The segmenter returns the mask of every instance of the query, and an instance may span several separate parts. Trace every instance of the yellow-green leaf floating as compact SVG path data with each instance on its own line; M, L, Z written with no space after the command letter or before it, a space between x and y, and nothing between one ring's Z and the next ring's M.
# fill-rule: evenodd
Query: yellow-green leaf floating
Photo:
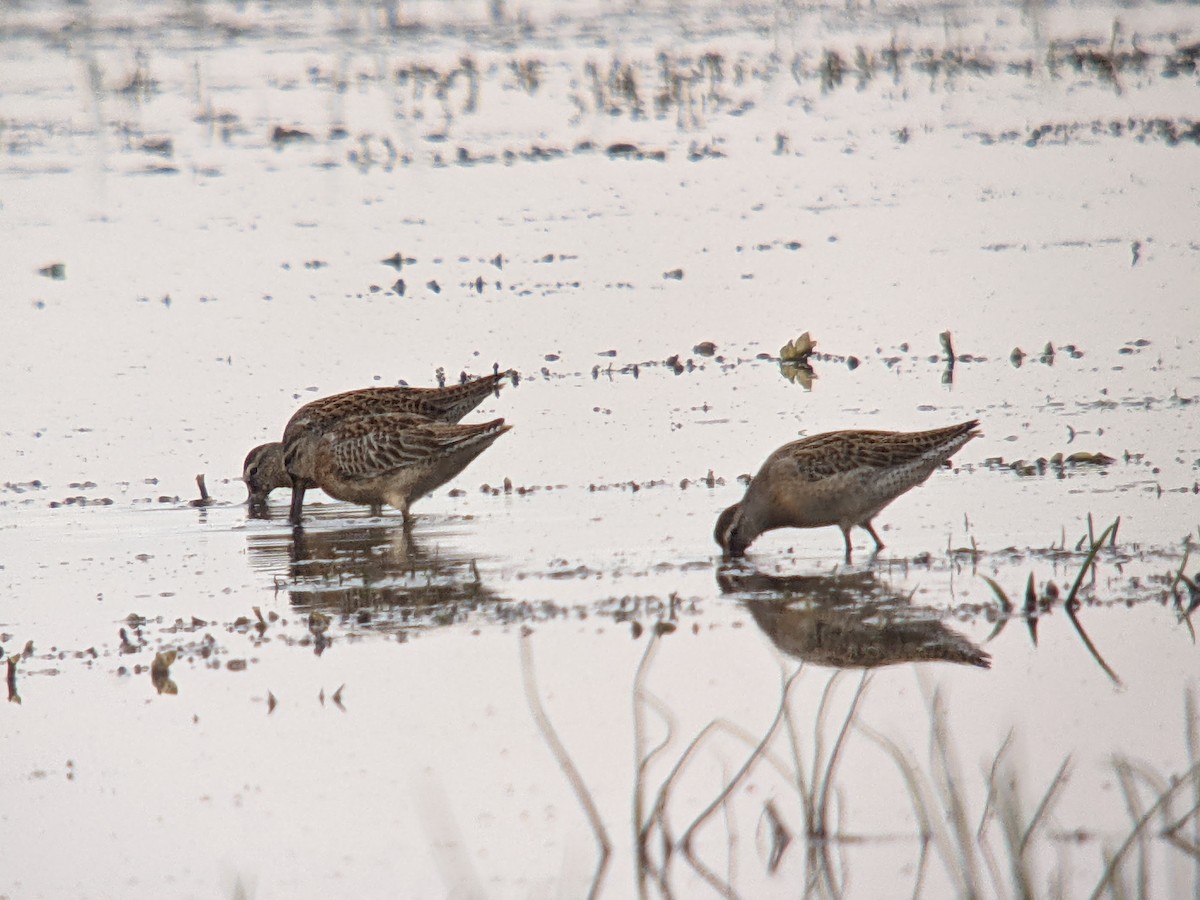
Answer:
M789 362L806 360L814 351L816 343L810 336L810 332L806 331L798 337L790 341L780 349L780 360Z

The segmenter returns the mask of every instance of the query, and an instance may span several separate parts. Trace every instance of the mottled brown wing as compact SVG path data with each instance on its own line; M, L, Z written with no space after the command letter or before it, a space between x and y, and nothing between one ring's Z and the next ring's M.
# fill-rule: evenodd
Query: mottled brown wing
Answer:
M435 418L449 422L457 422L482 403L485 398L499 389L504 379L514 375L512 369L434 390L424 399L432 406L436 408Z
M343 418L354 416L400 413L423 416L431 420L457 422L502 385L504 379L513 375L512 369L442 388L425 388L401 386L365 388L336 394L310 402L296 411L286 425L283 440L285 448L304 432L321 433Z
M334 463L343 477L350 479L370 479L408 467L427 465L493 437L505 429L502 420L479 424L466 425L436 422L420 417L402 414L356 417L342 421L329 430L323 439L331 444Z
M354 416L401 413L421 416L430 420L439 418L440 408L415 391L422 390L397 387L381 387L357 390L319 399L303 406L291 417L285 429L283 440L285 447L305 432L323 432L340 420Z
M795 466L798 475L806 480L817 481L860 469L896 469L921 460L945 459L977 433L978 421L973 420L964 424L918 432L896 432L861 430L832 432L803 439L785 446L776 452Z

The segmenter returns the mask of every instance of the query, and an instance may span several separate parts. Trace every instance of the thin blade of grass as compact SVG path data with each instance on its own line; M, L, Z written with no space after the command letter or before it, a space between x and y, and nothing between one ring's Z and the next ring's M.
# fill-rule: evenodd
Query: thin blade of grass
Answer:
M1159 810L1168 804L1175 793L1195 780L1200 771L1200 763L1195 763L1165 792L1151 806L1137 821L1135 826L1115 852L1105 855L1107 861L1105 869L1093 891L1089 896L1089 900L1096 900L1107 890L1119 889L1119 885L1114 883L1118 868L1126 853L1135 841L1139 839L1149 823Z
M979 885L978 862L966 817L965 799L957 784L961 783L959 767L954 759L948 738L948 729L943 697L939 689L934 689L928 700L930 715L930 754L936 777L935 788L947 821L949 834L953 837L954 860L946 855L947 870L960 879L957 896L972 898L980 896Z
M1002 587L993 579L985 575L980 575L992 590L1000 605L1003 614L999 617L991 632L983 643L988 643L998 636L1007 624L1013 610L1013 605Z
M992 813L992 807L998 792L996 783L998 770L1002 760L1012 743L1016 731L1011 727L1009 731L993 759L987 779L988 790L976 835L976 840L982 842L985 829Z
M1019 849L1020 854L1024 855L1030 839L1052 808L1057 795L1065 785L1069 778L1068 770L1071 763L1071 757L1069 754L1063 761L1033 815L1020 840Z
M929 848L932 843L937 850L939 843L948 843L941 820L940 814L935 816L931 811L937 807L932 797L932 790L924 778L915 760L890 738L860 722L856 726L859 731L885 750L893 759L905 783L912 805L914 815L917 820L920 849L916 867L916 873L912 896L915 900L923 896L923 887L929 859Z
M1089 652L1103 670L1117 686L1122 686L1122 681L1104 660L1080 623L1076 614L1076 596L1085 574L1093 566L1096 555L1110 535L1119 525L1120 516L1112 524L1107 527L1097 540L1093 542L1085 559L1064 602L1064 608L1070 621Z
M766 733L733 777L710 803L701 812L685 830L679 841L679 845L685 857L699 875L724 897L736 896L731 887L708 869L693 851L692 838L698 829L739 785L765 750L782 721L790 687L803 670L803 664L783 683L779 707Z
M529 707L537 726L585 813L598 845L599 853L596 869L588 894L589 898L598 898L611 855L611 844L595 803L571 757L553 727L541 703L537 689L532 657L530 636L526 634L521 637L520 644L522 676Z
M1073 608L1068 606L1066 612L1069 619L1089 652L1097 663L1117 687L1123 686L1123 682L1111 667L1105 661L1081 625Z
M858 687L852 699L848 710L830 753L829 759L821 779L817 809L817 814L821 834L827 837L832 833L828 826L829 791L833 781L833 776L850 726L855 720L858 706L871 679L870 671L864 671ZM832 896L841 896L842 890L834 881L832 861L826 858L826 865L823 870L826 876L828 890Z
M1120 516L1115 521L1105 529L1098 540L1092 542L1089 551L1081 568L1078 573L1065 601L1068 605L1074 601L1083 579L1092 565L1098 552L1110 535L1119 527Z

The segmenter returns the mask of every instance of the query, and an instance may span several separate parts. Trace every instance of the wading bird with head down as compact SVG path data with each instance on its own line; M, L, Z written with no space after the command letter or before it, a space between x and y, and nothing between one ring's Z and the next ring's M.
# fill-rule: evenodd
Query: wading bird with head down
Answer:
M885 546L872 525L873 518L897 497L923 482L970 439L979 435L977 419L962 424L919 432L848 430L820 434L789 443L772 452L751 481L742 500L721 512L713 534L727 557L740 557L759 535L772 529L838 526L845 539L845 562L852 561L851 528L863 527L875 541L876 553Z
M511 369L458 384L440 388L378 387L350 391L312 401L295 412L286 425L282 441L263 444L252 449L244 460L243 475L252 508L262 509L271 491L277 488L292 488L292 521L297 525L304 492L309 488L321 486L314 476L316 442L337 424L358 418L399 414L433 423L455 424L492 394L498 392L505 378L516 376ZM381 424L381 434L405 427L394 421ZM453 477L461 468L445 478Z

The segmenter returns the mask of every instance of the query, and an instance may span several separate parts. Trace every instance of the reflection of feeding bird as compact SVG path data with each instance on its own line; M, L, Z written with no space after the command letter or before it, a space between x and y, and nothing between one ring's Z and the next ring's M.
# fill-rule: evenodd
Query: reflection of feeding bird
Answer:
M460 623L473 616L509 616L497 595L487 587L469 550L456 549L455 532L443 524L414 533L381 520L360 520L353 524L292 530L250 529L246 532L248 557L253 567L273 577L292 605L308 610L318 610L337 621L352 615L357 626L369 623L372 630L391 632ZM427 547L421 539L437 541Z
M314 484L336 499L368 505L377 516L385 503L400 509L407 523L410 505L457 475L509 428L502 419L472 424L439 422L401 412L344 418L302 443L303 457L289 457L285 448L285 459L294 480L291 513L292 524L299 524L306 482Z
M745 603L756 623L777 647L786 654L814 664L856 668L867 668L904 662L945 661L990 668L990 656L964 636L949 628L929 610L902 610L895 604L875 603L839 608L803 603L797 605L756 600Z
M871 524L874 517L900 495L919 484L969 440L979 434L977 419L962 424L921 432L839 431L809 437L784 445L770 455L750 483L742 500L720 513L713 536L728 557L739 557L762 532L785 527L813 528L837 525L844 535L846 563L851 561L850 529L857 525L869 531L879 551L884 545Z
M756 624L783 653L813 664L852 668L867 668L904 662L945 661L990 668L990 656L964 636L945 625L934 610L914 608L904 600L891 596L869 571L830 576L777 577L755 572L746 574L724 571L718 573L718 583L723 594L741 594Z
M305 476L304 465L311 452L311 442L336 422L353 416L404 413L444 422L455 423L475 408L490 394L499 390L504 378L514 373L505 371L447 387L434 388L384 387L355 390L312 401L295 412L286 426L283 441L264 444L252 449L244 461L243 474L252 506L264 504L271 490L293 486L285 460L290 454L300 465L302 471L292 473L306 478L302 488L317 486L310 476Z

